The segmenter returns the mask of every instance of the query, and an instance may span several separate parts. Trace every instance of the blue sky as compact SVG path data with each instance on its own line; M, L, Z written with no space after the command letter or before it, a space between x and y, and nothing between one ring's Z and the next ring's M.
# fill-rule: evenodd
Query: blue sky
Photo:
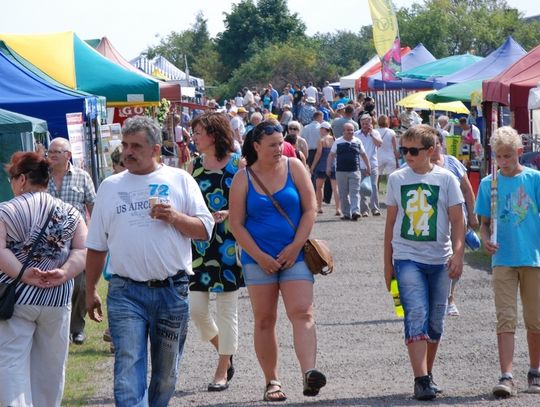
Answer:
M148 46L158 44L160 36L166 37L171 31L181 31L187 29L194 23L197 12L202 10L208 22L209 31L212 36L223 30L223 13L231 11L232 4L237 4L240 0L161 0L153 2L144 2L137 0L94 0L87 2L72 0L10 0L0 14L0 29L2 33L21 34L33 34L64 31L73 31L83 39L107 37L126 59L134 58ZM312 35L318 32L335 32L339 30L358 32L361 26L371 24L367 0L341 0L337 2L317 0L289 0L289 9L293 12L297 12L307 26L307 34ZM540 14L540 0L507 0L508 4L520 10L527 16ZM415 1L401 0L393 0L396 7L409 7Z

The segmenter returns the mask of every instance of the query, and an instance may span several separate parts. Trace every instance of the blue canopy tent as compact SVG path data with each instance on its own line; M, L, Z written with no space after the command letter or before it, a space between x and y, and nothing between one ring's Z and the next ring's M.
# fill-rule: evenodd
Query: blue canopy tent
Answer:
M434 88L439 89L449 85L468 81L489 79L497 75L510 66L527 53L510 35L502 45L483 59L452 74L435 79Z
M369 77L368 82L368 86L370 90L384 90L407 89L433 89L433 82L417 79L411 79L407 78L390 81L383 81L381 71ZM420 43L402 58L402 70L405 71L436 60L436 58Z
M96 103L96 99L92 96L78 95L71 91L66 90L46 81L12 58L8 58L4 53L0 51L0 108L46 120L52 137L59 136L67 137L66 113L82 112L86 117L87 105Z

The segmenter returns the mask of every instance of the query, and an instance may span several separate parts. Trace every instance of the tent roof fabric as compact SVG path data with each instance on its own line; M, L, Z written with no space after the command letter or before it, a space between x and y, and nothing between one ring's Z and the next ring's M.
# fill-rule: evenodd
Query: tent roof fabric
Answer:
M41 119L17 113L2 109L0 109L0 134L9 133L34 132L39 133L47 133L47 122Z
M361 76L359 81L356 81L355 89L361 91L369 91L368 84L369 77L382 70L382 65L380 59L377 64L370 68ZM400 53L401 59L411 51L411 47L400 47Z
M498 75L489 80L483 81L483 101L496 102L512 107L526 107L528 99L529 90L537 85L540 80L540 44Z
M475 91L481 91L482 87L482 79L476 79L478 80L473 80L454 84L441 89L434 93L430 94L425 98L428 100L435 103L458 101L467 102L471 102L471 94Z
M407 78L398 80L388 81L383 81L381 71L370 77L368 81L368 85L369 89L374 90L407 89L431 89L433 85L432 81L426 81L415 79L411 79ZM436 58L426 49L424 45L420 43L402 58L401 65L402 72L436 60Z
M0 109L0 134L11 133L32 132L32 122L24 118L19 114L2 109Z
M3 40L21 56L58 81L71 88L106 97L108 105L113 106L136 105L156 105L159 101L159 92L157 82L125 69L121 67L104 57L79 38L72 32L39 35L0 35L0 39Z
M87 97L94 98L94 96L87 92L77 90L70 88L59 82L45 73L25 59L18 54L12 49L3 41L0 40L0 51L9 59L17 65L23 66L24 68L32 73L46 83L52 85L56 88L61 90L65 93L78 97Z
M66 118L66 113L77 112L86 113L86 102L88 98L82 95L74 95L54 85L39 77L15 60L7 57L4 53L0 52L0 94L0 108L47 120L49 130L53 136L58 135L67 135Z
M169 61L164 56L157 56L152 59L148 59L145 55L141 55L129 61L135 67L150 75L161 77L163 79L174 80L183 82L181 86L187 86L204 87L204 80L193 76L189 74L189 80L186 80L188 75Z
M380 61L379 57L376 55L358 69L352 73L348 75L344 76L340 78L340 88L346 89L350 89L355 87L356 80L366 73L369 69L375 65Z
M483 59L484 58L468 54L459 55L451 56L434 61L400 73L397 75L402 78L409 78L425 80L425 79L438 77L448 75L456 72L470 65Z
M108 39L107 37L102 37L101 40L97 39L85 41L94 48L101 54L110 60L130 71L131 71L155 81L155 78L140 70L128 62L116 49ZM181 91L179 83L174 83L159 81L159 88L160 98L165 98L174 101L181 101Z
M453 74L442 77L436 79L434 87L438 89L451 84L474 80L479 80L488 79L499 74L505 69L513 64L513 63L526 54L526 52L510 35L502 45L483 59Z

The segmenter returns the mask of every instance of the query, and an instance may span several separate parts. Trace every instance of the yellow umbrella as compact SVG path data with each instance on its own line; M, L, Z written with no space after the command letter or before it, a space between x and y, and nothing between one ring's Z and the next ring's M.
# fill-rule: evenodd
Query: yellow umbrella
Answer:
M432 93L436 91L421 91L409 95L397 102L397 105L407 108L412 108L424 110L430 110L445 111L449 112L458 113L469 114L469 111L465 105L460 101L449 102L439 103L433 103L425 99L427 95Z

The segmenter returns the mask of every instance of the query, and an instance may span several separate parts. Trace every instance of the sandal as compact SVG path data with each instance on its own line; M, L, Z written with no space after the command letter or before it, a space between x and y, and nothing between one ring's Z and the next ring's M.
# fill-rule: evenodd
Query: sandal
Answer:
M315 369L308 369L304 374L303 387L304 385L303 395L311 397L316 396L319 392L320 388L324 387L326 384L326 378L324 374Z
M266 387L263 398L264 401L273 402L278 402L285 401L287 398L285 394L281 388L282 386L280 382L276 380L270 380ZM270 391L269 389L273 387L277 387L277 389Z

